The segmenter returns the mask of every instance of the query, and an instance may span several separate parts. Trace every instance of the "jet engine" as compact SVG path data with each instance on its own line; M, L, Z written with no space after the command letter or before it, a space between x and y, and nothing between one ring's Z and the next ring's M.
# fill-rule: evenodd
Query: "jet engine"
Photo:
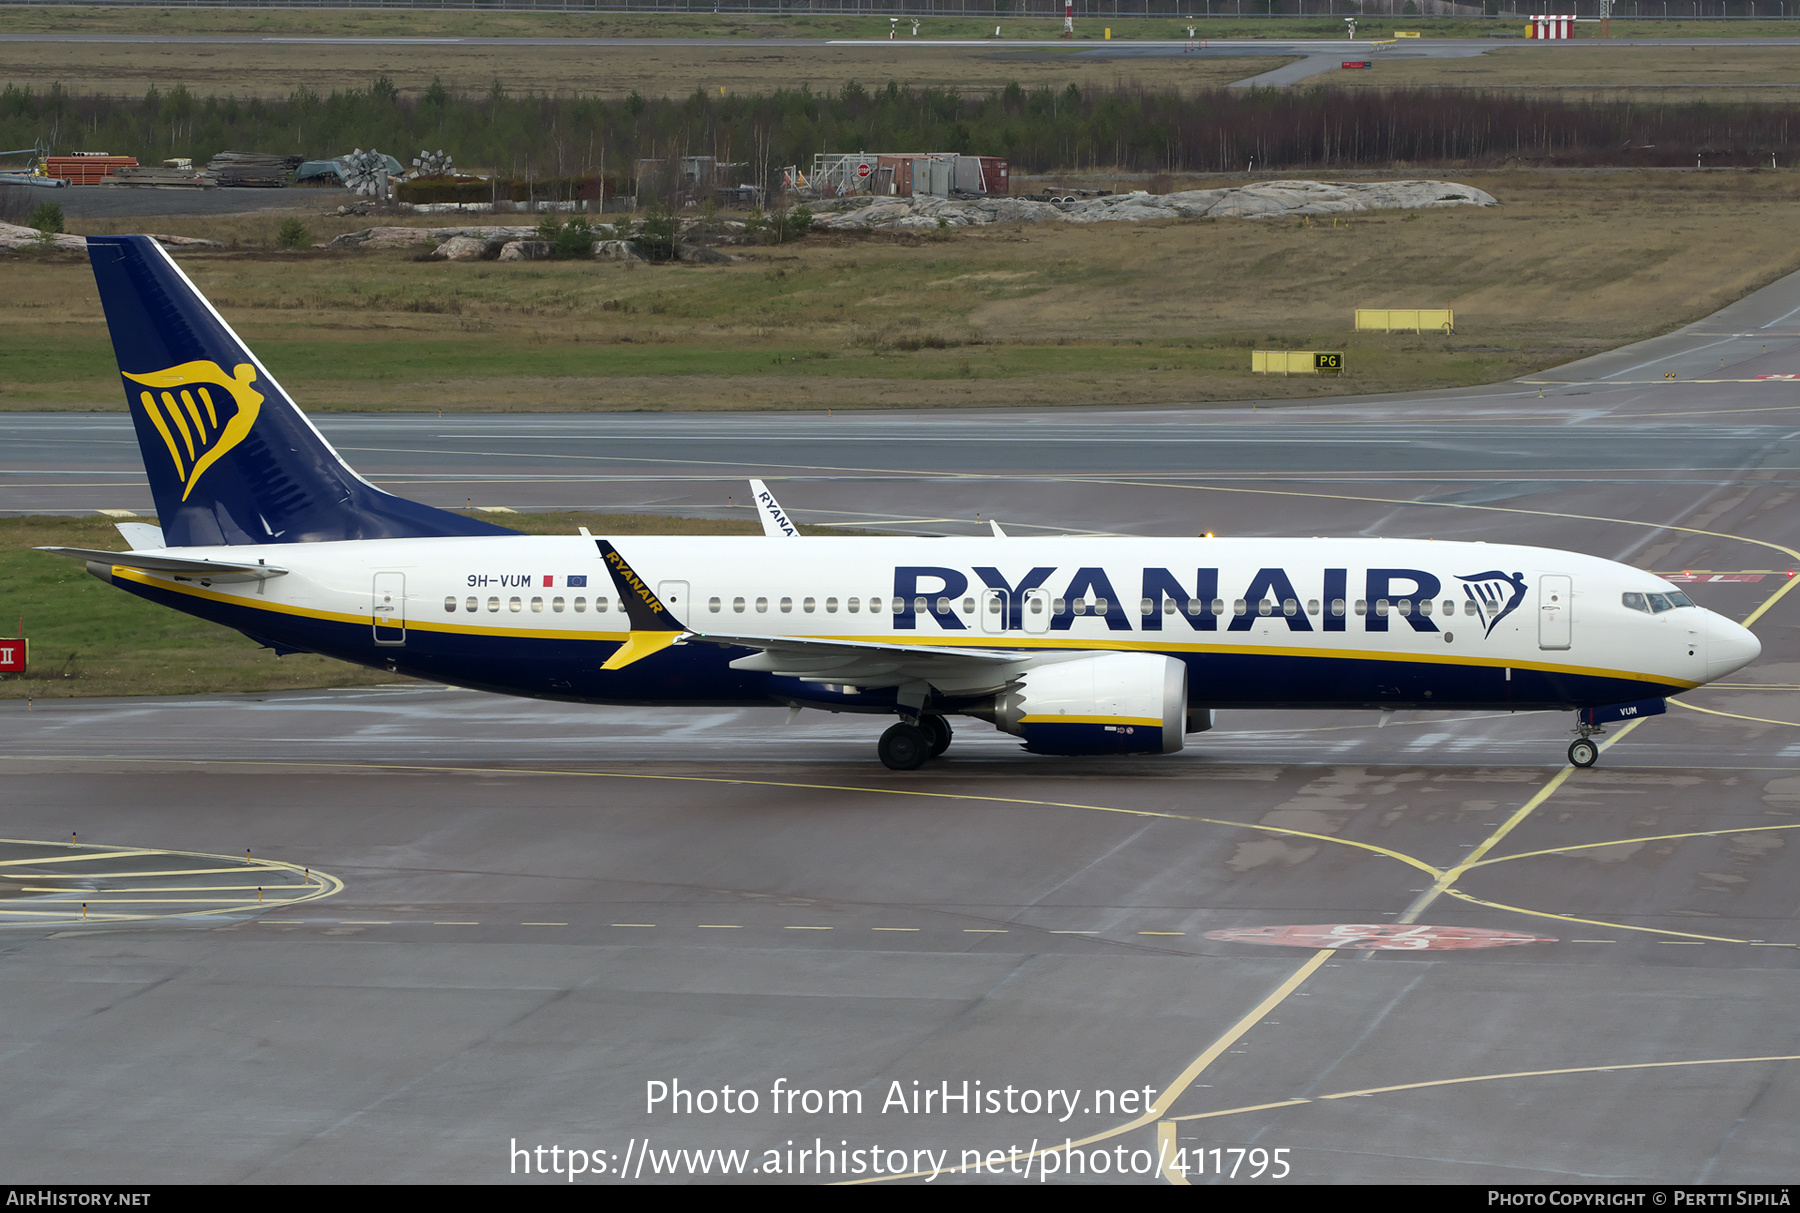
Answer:
M1025 671L994 697L991 706L968 714L991 720L1000 730L1024 739L1028 750L1048 754L1171 753L1182 749L1188 715L1186 666L1181 660L1159 654L1107 652L1048 662Z

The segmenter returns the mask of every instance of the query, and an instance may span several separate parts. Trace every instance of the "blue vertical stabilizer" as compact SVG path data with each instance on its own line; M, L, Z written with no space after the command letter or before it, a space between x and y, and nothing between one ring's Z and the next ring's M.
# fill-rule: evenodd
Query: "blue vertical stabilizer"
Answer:
M165 539L169 547L510 534L517 532L394 496L369 484L347 465L161 247L145 235L89 237L89 253Z

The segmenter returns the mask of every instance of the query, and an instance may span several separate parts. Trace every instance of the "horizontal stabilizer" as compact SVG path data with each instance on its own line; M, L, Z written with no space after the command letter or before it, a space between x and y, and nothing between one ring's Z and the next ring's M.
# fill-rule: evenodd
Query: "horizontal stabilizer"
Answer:
M205 560L157 554L109 551L62 547L38 547L42 551L92 563L176 576L182 579L224 583L265 580L286 574L288 570L274 566Z

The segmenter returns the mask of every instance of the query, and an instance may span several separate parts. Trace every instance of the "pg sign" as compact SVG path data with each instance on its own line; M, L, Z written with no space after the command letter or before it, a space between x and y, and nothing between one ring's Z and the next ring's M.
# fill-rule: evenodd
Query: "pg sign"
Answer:
M1340 372L1343 368L1343 356L1341 352L1314 352L1313 359L1315 372Z
M14 639L0 639L0 673L23 673L26 669L28 646L28 641L22 637Z

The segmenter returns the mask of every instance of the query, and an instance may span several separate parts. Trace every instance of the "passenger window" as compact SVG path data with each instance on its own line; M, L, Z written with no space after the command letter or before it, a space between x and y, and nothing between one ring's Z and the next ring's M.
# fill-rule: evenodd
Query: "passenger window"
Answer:
M1088 606L1085 600L1081 599L1075 599L1071 605L1072 613L1077 616L1081 616L1087 614Z
M1359 599L1355 601L1354 610L1356 615L1363 616L1367 614L1367 601Z
M556 613L563 613L565 609L565 600L561 597L554 597L551 604L552 610Z
M814 613L816 604L815 598L807 597L802 601L802 610L806 613Z
M445 599L444 609L449 613L454 613L457 609L457 600L453 595Z
M998 616L1001 612L1001 603L998 594L988 598L986 607L988 615L993 616Z
M468 612L473 613L477 611L479 604L479 600L474 597L470 597L465 600L464 610Z
M793 600L789 597L782 597L779 602L779 609L781 613L791 613L793 608Z
M1444 616L1449 617L1453 617L1456 612L1456 602L1448 599L1443 601L1441 609Z
M1042 598L1034 595L1027 600L1027 608L1029 613L1035 615L1039 615L1043 614L1044 608L1044 602Z
M1216 598L1211 602L1211 613L1216 617L1222 616L1225 612L1226 606L1224 599Z
M1052 614L1056 616L1061 616L1068 613L1066 600L1062 598L1055 598L1052 603Z
M500 601L498 597L490 597L487 602L487 609L491 612L495 612L499 611Z
M535 597L531 599L530 609L534 613L542 613L544 606L544 600L540 597Z
M848 613L858 613L859 609L859 599L855 597L851 597L846 600L846 609Z
M1110 606L1109 601L1104 598L1099 598L1095 600L1095 613L1101 616L1107 615Z
M1193 617L1200 615L1206 608L1206 604L1197 599L1190 598L1187 601L1185 610L1188 616Z
M1319 600L1308 600L1306 609L1309 616L1318 616L1320 613L1320 604Z
M1433 612L1434 603L1430 600L1420 600L1417 605L1418 613L1423 616L1430 616Z
M710 613L719 613L722 608L722 602L720 598L716 597L710 597L708 601L708 608Z
M765 597L758 597L755 602L755 610L759 613L766 613L768 609L768 599Z
M1331 613L1334 617L1343 617L1346 613L1346 601L1340 598L1332 601L1330 609Z
M1632 592L1622 593L1621 599L1623 607L1636 611L1648 613L1648 606L1642 593Z
M1477 616L1479 609L1474 599L1467 599L1464 603L1464 612L1465 616L1472 617Z
M1390 604L1388 600L1382 599L1375 602L1375 611L1378 616L1384 617L1389 614Z
M583 614L586 610L587 602L585 597L575 597L573 604L575 612Z
M1298 605L1296 600L1292 599L1285 599L1282 604L1283 614L1289 617L1297 615Z
M927 600L924 596L919 596L914 599L913 607L915 615L921 615L929 612ZM903 601L896 598L896 609L895 613L901 613L900 603Z
M514 613L519 613L522 609L522 599L518 597L511 597L508 603L509 610Z
M1400 599L1395 605L1398 613L1404 617L1410 617L1413 612L1413 605L1411 600L1407 599Z
M964 614L970 614L974 613L975 605L973 598L967 597L962 600L961 609Z
M940 596L937 600L936 609L936 614L941 614L948 613L951 609L951 604L949 598Z
M1245 600L1240 599L1234 601L1232 609L1235 616L1244 616L1247 612L1247 605Z
M733 601L733 611L736 613L744 613L747 601L742 597L736 597Z
M826 613L837 613L839 604L838 599L834 597L828 597L825 601L825 609Z
M1149 598L1144 598L1140 600L1140 616L1151 616L1155 611L1155 601Z
M1257 602L1257 615L1260 617L1269 617L1273 612L1274 605L1271 600L1265 599Z
M596 613L604 613L608 611L609 607L609 600L607 596L596 596L594 600L594 609Z

